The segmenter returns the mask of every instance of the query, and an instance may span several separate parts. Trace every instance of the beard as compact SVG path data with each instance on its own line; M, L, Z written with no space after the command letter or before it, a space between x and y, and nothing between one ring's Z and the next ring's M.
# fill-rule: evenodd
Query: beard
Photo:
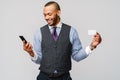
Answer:
M59 18L59 17L56 13L54 20L53 19L53 24L51 25L55 25L53 26L57 25Z

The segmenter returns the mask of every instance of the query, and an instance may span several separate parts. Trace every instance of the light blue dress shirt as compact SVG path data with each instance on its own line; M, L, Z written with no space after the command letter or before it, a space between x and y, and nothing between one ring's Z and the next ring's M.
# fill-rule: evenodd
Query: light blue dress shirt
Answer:
M77 32L76 29L75 30L72 26L71 28L69 37L70 39L70 41L72 45L72 58L76 61L80 61L86 58L89 54L90 52L91 54L91 49L90 51L89 47L86 47L86 49L84 49L83 50L82 45ZM32 61L38 64L40 64L42 57L42 53L41 49L42 51L41 47L42 49L41 44L42 38L40 29L39 29L35 32L34 37L33 47L35 55L36 56L32 57ZM61 21L57 26L56 31L57 31L57 35L59 36L61 29L62 25ZM51 34L53 30L53 26L49 26L49 27Z

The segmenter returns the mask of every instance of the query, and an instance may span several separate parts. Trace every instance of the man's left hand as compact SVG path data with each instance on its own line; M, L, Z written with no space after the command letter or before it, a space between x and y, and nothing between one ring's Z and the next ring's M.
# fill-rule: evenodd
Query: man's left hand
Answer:
M90 49L93 50L94 49L101 43L102 39L99 33L97 31L96 34L94 36L92 43L90 45Z

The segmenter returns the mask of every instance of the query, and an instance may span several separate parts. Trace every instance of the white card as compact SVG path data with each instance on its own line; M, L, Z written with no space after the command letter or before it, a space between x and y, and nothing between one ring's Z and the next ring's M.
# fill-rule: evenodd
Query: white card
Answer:
M88 35L95 35L96 34L96 30L88 30Z

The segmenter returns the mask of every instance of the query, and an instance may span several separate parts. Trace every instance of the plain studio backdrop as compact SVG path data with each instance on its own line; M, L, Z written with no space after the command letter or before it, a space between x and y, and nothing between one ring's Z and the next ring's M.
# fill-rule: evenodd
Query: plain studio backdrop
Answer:
M55 0L60 4L61 8L61 16L62 22L64 22L76 28L79 34L83 47L84 48L89 45L93 37L88 35L87 32L90 29L94 29L100 33L103 39L101 44L92 53L89 57L79 62L76 62L72 60L72 66L71 75L73 80L120 80L120 46L120 35L120 31L119 33L120 27L120 0L58 0L60 1ZM0 0L0 52L0 80L36 80L36 78L39 72L38 68L40 66L32 62L29 56L23 49L22 41L20 40L18 36L20 35L24 35L27 40L32 43L33 42L33 38L34 32L42 26L46 24L46 21L44 20L43 11L43 7L45 3L49 1L50 0Z

